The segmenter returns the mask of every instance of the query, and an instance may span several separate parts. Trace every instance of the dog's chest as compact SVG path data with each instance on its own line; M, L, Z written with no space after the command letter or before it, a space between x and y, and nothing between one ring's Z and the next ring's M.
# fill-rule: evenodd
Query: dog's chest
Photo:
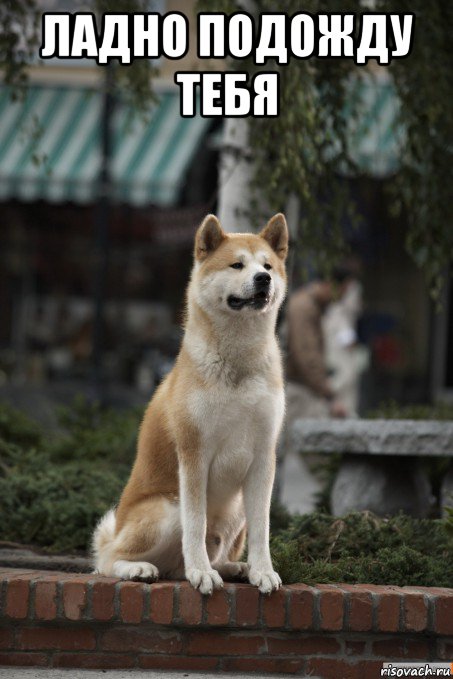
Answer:
M234 387L223 384L215 384L211 386L195 390L190 394L188 404L191 415L203 440L207 442L216 441L220 446L224 442L242 440L250 442L265 422L272 420L275 416L275 403L280 396L275 390L271 390L267 381L262 377L254 377L242 381L240 385Z
M210 468L209 477L209 494L218 498L225 497L237 491L242 484L258 447L264 453L269 445L272 434L279 426L279 419L283 409L283 396L278 391L270 389L267 380L261 377L245 380L239 387L231 388L219 385L193 392L189 401L190 411L200 433L203 456Z

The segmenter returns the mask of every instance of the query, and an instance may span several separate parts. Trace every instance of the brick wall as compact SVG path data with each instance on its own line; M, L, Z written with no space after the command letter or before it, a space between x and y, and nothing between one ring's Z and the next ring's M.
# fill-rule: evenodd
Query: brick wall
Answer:
M273 672L312 674L328 679L370 679L377 676L384 660L453 660L453 590L446 589L357 585L287 586L267 598L249 585L229 584L211 597L203 597L185 582L163 582L149 585L90 575L65 574L47 571L8 570L0 568L0 665L102 668L146 668Z

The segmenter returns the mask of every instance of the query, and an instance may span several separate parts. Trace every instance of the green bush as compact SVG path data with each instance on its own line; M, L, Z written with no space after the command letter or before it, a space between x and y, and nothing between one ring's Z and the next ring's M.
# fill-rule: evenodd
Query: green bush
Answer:
M139 419L138 412L118 413L89 405L82 400L77 400L72 409L62 409L59 414L60 432L46 437L34 422L4 404L0 408L0 515L8 518L0 523L0 539L38 545L48 551L87 550L95 522L117 501L128 476L133 458Z
M92 461L98 464L104 461L109 463L130 463L134 456L137 435L141 414L139 410L135 410L119 413L110 409L102 409L98 404L91 404L79 396L71 408L61 408L58 412L58 419L62 432L50 442L49 451L52 458L58 462L73 459L77 461Z
M344 582L385 583L397 585L416 585L453 587L453 541L451 535L451 522L431 519L416 519L403 515L387 519L381 519L367 512L353 513L340 519L327 514L315 513L293 517L285 528L273 533L271 548L275 566L285 582L325 583L330 582Z
M0 406L0 441L14 443L25 448L36 447L42 446L43 442L43 433L39 425L19 411L14 409L7 404L3 403Z

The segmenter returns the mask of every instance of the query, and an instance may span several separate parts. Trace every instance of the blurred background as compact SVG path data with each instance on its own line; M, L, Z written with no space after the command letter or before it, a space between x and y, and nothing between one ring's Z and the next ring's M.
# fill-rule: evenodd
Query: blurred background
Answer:
M146 4L149 11L183 11L191 21L191 47L184 60L153 63L152 86L153 98L141 112L131 100L109 86L116 77L114 63L103 69L89 59L39 59L36 45L24 70L26 81L18 87L3 80L0 93L0 396L36 415L45 414L47 403L70 402L75 393L113 405L133 405L145 402L171 365L179 346L185 287L190 273L193 234L205 212L218 212L229 231L244 227L239 205L248 201L242 157L241 124L205 118L182 119L179 114L179 91L173 82L174 71L207 68L196 58L196 3L158 0ZM400 404L427 403L450 399L453 394L453 312L451 280L447 271L441 295L433 302L424 273L406 252L407 218L404 208L396 217L388 191L399 174L404 134L398 121L399 102L390 69L370 64L363 69L369 76L353 80L346 94L347 110L360 102L361 115L348 134L349 151L355 167L340 177L344 191L360 218L357 225L343 217L340 227L356 277L361 283L362 306L355 319L355 341L364 349L357 411L362 414L393 398ZM83 9L84 5L63 0L41 0L33 12ZM290 288L303 281L303 271L314 270L307 250L303 264L292 262ZM285 208L293 234L304 197L291 195ZM21 21L26 27L37 18L25 3ZM6 17L10 3L5 2L3 12ZM328 186L322 200L330 200Z
M453 5L436 0L345 0L341 12L415 12L416 20L412 54L383 67L372 60L358 68L352 59L293 59L282 67L270 59L262 68L280 72L280 116L272 119L181 118L175 71L238 69L255 72L253 61L202 61L197 58L196 11L248 11L256 14L282 9L272 0L2 0L0 8L0 512L5 517L0 530L0 563L36 567L36 551L87 553L95 523L118 500L134 458L137 433L143 407L174 362L181 341L185 291L192 264L193 235L206 212L215 212L227 231L259 230L274 212L285 211L290 231L289 294L277 327L287 369L287 424L279 448L275 500L271 514L273 561L286 582L366 582L452 586L451 554L453 479L449 423L409 423L391 456L368 455L365 435L363 455L345 456L337 433L343 426L374 430L399 431L399 423L335 422L322 422L327 442L337 441L338 451L300 445L309 422L302 422L299 450L286 436L299 417L319 417L453 420L453 250L452 205L453 73L452 52ZM183 12L190 20L190 49L182 60L139 60L126 67L114 60L100 68L90 59L40 59L41 21L44 11L143 12ZM305 12L338 12L337 0L305 0ZM285 2L288 15L301 11L299 0ZM90 562L65 563L64 568L90 570ZM337 520L352 508L367 511Z

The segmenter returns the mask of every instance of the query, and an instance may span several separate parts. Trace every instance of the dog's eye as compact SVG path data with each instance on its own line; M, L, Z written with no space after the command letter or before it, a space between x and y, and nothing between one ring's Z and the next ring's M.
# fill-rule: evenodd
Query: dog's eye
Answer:
M232 268L237 269L239 270L244 268L244 264L241 262L236 262L229 266Z
M271 270L272 268L272 267L269 263L265 263L264 266L265 269L267 270Z

